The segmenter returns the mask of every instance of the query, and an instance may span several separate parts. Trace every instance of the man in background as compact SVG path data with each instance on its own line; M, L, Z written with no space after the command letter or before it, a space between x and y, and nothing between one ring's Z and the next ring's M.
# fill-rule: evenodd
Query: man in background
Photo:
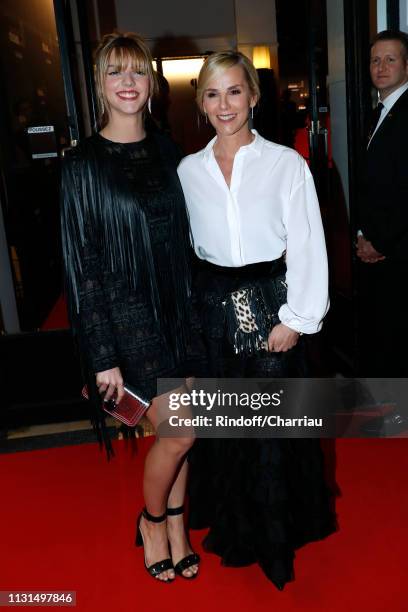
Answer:
M379 33L375 38L371 47L370 62L371 79L378 92L379 102L374 114L366 155L365 175L362 179L362 191L359 213L359 235L357 241L357 255L360 260L360 281L359 286L360 302L358 327L360 355L360 375L367 377L408 377L408 371L408 131L408 35L402 32L388 30ZM396 429L401 426L401 418L407 426L406 416L398 414Z

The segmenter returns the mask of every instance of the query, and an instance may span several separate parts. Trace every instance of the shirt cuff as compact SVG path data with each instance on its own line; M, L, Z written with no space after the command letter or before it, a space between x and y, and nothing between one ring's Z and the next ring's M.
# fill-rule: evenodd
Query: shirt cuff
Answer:
M313 334L318 332L322 328L323 320L309 319L297 316L290 310L288 305L284 303L279 310L278 315L281 322L285 325L293 330L303 334Z

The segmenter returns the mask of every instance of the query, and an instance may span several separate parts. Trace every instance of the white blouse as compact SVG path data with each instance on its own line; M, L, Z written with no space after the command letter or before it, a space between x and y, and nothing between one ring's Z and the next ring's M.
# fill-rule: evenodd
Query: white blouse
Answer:
M216 137L202 150L183 159L179 166L178 171L188 208L194 249L198 257L221 266L238 267L254 263L278 259L286 252L286 282L288 287L287 302L279 309L279 317L282 323L299 332L310 334L319 331L329 306L328 291L328 272L326 248L319 206L312 176L305 160L292 149L267 141L252 129L255 138L251 144L241 147L235 156L229 189L214 155L213 148Z

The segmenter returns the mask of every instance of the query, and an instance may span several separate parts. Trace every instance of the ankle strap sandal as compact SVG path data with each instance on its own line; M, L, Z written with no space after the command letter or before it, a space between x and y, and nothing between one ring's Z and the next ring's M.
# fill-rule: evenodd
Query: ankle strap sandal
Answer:
M144 518L150 522L156 523L160 523L167 519L167 512L166 512L159 516L155 516L151 514L147 511L146 507L144 507L141 514Z
M156 523L160 523L167 519L167 515L165 512L163 515L157 516L151 515L145 507L140 514L137 521L137 525L136 538L135 542L136 546L144 546L143 535L140 526L141 519L142 517L150 522ZM174 570L173 564L171 558L167 558L157 562L147 567L146 558L144 558L144 564L147 571L150 575L156 579L163 572L169 570ZM170 578L166 580L160 580L163 582L172 582L175 578Z
M184 505L174 508L167 508L166 514L168 515L166 516L174 516L179 515L184 513Z
M191 577L183 574L183 571L190 568L191 566L199 564L200 558L198 554L193 552L188 555L180 560L174 567L175 573L185 579L190 580L197 577L198 573L192 573ZM167 508L167 516L175 516L180 515L184 513L184 505L174 508Z

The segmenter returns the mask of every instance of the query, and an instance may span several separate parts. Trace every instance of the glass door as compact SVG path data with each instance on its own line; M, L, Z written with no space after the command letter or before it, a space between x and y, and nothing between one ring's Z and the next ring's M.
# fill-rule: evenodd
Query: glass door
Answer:
M308 138L309 150L309 163L315 182L320 204L323 209L327 207L329 183L329 112L326 83L328 73L326 11L326 2L321 0L308 0L308 60L309 94Z
M66 25L67 3L62 0L30 0L3 0L0 5L0 159L2 179L1 201L7 247L13 280L20 330L25 332L66 326L66 318L61 298L61 264L59 230L59 176L61 151L78 138L78 124L71 79Z

